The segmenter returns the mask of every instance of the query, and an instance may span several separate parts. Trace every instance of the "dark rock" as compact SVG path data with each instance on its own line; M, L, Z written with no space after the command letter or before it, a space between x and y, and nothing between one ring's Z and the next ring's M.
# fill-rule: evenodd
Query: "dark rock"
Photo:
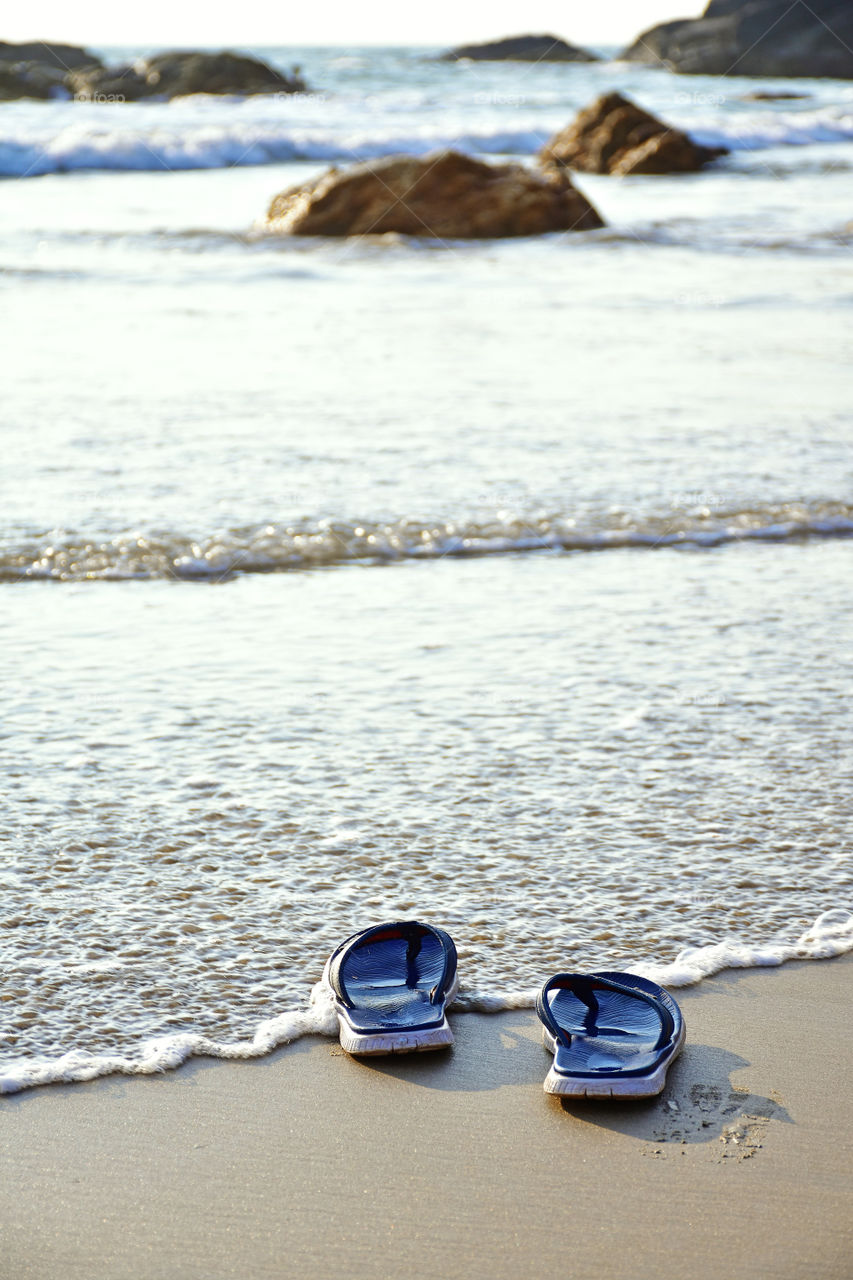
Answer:
M618 93L603 96L582 111L570 125L551 139L540 153L540 161L547 171L569 169L618 175L693 172L727 152L723 149L700 146L684 133L669 126Z
M625 60L664 66L679 73L720 75L853 78L853 4L848 0L780 0L711 0L701 18L671 21L646 30L620 57Z
M518 164L490 165L457 152L447 151L424 157L399 156L359 165L342 172L334 168L307 184L287 190L274 198L267 213L268 229L284 234L338 236L395 233L453 239L524 236L554 231L587 230L603 226L600 216L562 171L541 175Z
M12 43L0 41L0 101L9 101L23 98L44 99L70 97L70 92L67 83L67 74L83 67L96 68L101 66L99 58L79 46L42 42Z
M10 101L25 98L37 99L66 98L70 96L66 84L66 73L49 65L33 61L13 62L0 61L0 101Z
M95 58L57 73L59 88L79 100L137 101L143 99L165 99L197 93L246 95L303 92L306 85L297 74L286 76L258 59L232 53L170 52L142 59L131 65L106 67ZM36 92L46 80L51 67L45 65L43 77L31 76L25 83L20 75L4 74L7 65L0 62L0 97L55 96L52 92Z
M485 43L459 46L440 55L438 61L456 61L467 59L480 61L571 62L590 62L599 60L597 56L581 48L571 45L551 34L511 37Z
M150 89L145 79L134 65L125 64L117 66L94 68L71 72L66 78L67 85L74 98L79 101L88 101L109 99L116 101L136 101L143 98L155 96Z
M229 52L213 53L187 52L169 52L143 60L138 66L148 85L156 92L169 97L203 93L213 94L253 95L279 92L288 93L305 91L306 86L299 76L283 74L267 64L254 58Z
M782 91L756 91L742 95L741 101L766 101L799 100L810 98L811 94Z
M100 59L84 48L67 44L36 41L21 43L12 43L0 41L0 61L14 63L32 63L54 68L63 72L86 66L94 66L101 65Z

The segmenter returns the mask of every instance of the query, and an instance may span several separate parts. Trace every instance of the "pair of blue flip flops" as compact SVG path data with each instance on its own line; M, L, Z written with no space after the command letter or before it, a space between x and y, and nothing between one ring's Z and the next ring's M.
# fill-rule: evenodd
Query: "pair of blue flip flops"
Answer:
M543 1042L554 1058L544 1085L545 1091L563 1096L642 1098L661 1093L668 1068L683 1046L686 1028L678 1005L662 987L634 974L610 971L586 974L559 973L548 980L537 996L536 1009L543 1026ZM353 1056L434 1050L454 1042L445 1011L458 990L457 952L448 933L415 920L374 925L348 938L328 959L324 977L333 994L342 1047Z

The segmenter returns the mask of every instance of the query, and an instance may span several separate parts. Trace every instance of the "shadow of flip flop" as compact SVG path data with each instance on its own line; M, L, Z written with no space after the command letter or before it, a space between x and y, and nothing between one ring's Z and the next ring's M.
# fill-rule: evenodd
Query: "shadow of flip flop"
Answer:
M579 1099L560 1099L560 1106L577 1120L658 1145L668 1143L687 1144L706 1143L719 1139L734 1152L753 1150L769 1121L794 1122L781 1103L770 1097L754 1094L732 1085L731 1073L751 1065L744 1058L721 1048L688 1042L681 1056L672 1066L665 1090L659 1097L645 1101L604 1103Z

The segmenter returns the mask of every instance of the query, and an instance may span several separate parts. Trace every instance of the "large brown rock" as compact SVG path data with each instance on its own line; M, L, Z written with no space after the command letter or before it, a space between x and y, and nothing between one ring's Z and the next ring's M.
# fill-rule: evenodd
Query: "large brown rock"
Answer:
M220 53L182 52L163 53L145 60L140 66L149 85L169 97L199 93L249 95L279 92L291 93L305 90L305 84L297 74L285 75L266 63L254 58L225 51Z
M440 55L438 61L473 60L477 61L572 62L586 62L599 61L598 57L586 50L570 44L550 34L510 37L490 42L458 46Z
M309 183L280 193L271 203L266 220L269 229L283 234L337 236L395 233L451 239L526 236L545 232L594 229L604 225L599 215L564 173L539 174L518 164L491 165L456 152L446 151L423 157L400 156L362 164L343 172L333 168Z
M757 76L853 78L853 4L848 0L759 0L711 0L701 18L670 21L647 30L619 57L623 59L660 66L685 74Z
M162 53L125 66L84 68L70 73L67 78L68 86L75 97L81 100L107 97L127 101L136 101L147 98L166 99L194 94L247 95L302 92L306 86L297 74L285 75L258 59L228 52L208 53L190 51Z
M669 126L618 93L611 93L601 97L582 111L570 125L551 139L539 154L546 171L570 169L607 174L660 174L697 171L711 161L726 153L723 148L709 148L696 143L686 134Z

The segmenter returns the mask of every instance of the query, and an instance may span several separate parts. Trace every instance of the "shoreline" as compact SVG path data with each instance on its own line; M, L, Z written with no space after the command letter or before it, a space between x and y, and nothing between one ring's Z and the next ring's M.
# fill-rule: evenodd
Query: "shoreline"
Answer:
M847 1280L853 1235L853 1194L848 1180L853 1141L853 1033L848 1013L853 954L822 962L792 962L779 968L727 971L676 993L687 1020L688 1042L660 1098L647 1103L564 1103L541 1092L548 1064L534 1013L450 1014L457 1041L451 1052L355 1062L334 1041L310 1036L255 1060L235 1062L198 1058L163 1076L110 1076L87 1083L43 1086L0 1098L3 1178L0 1182L0 1275L3 1280L91 1277L194 1280L292 1275L522 1277L528 1274L634 1280L655 1276Z
M307 1004L259 1022L251 1037L223 1041L200 1032L179 1032L146 1038L133 1056L124 1052L102 1053L72 1050L51 1060L23 1059L0 1075L0 1099L30 1089L59 1084L83 1083L116 1075L143 1077L176 1070L196 1058L226 1061L245 1061L261 1058L289 1046L305 1036L337 1040L337 1021L329 992L321 992L319 982L313 987ZM844 925L833 919L839 912L831 910L820 915L797 940L757 944L728 941L687 949L670 962L640 962L629 970L678 994L707 978L732 970L775 967L794 961L814 962L853 953L850 941L853 918L848 918ZM495 995L463 993L453 1001L453 1014L471 1013L487 1015L535 1008L539 987Z

